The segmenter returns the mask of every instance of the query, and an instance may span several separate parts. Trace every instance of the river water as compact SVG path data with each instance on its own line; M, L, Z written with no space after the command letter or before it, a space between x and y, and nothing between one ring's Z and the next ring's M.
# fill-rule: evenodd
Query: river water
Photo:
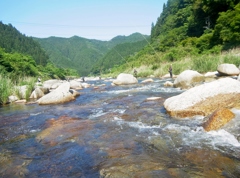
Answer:
M45 177L82 177L86 178L109 177L119 178L128 177L142 178L161 177L167 178L176 177L240 177L240 110L234 110L236 117L221 129L216 131L205 132L201 126L205 119L200 116L178 120L167 115L163 105L166 98L180 94L181 90L174 88L166 88L162 85L169 79L162 80L155 79L153 83L111 87L111 81L86 81L99 87L80 90L81 95L74 101L65 104L40 106L36 104L12 104L0 108L0 177ZM162 97L154 101L147 101L151 97Z

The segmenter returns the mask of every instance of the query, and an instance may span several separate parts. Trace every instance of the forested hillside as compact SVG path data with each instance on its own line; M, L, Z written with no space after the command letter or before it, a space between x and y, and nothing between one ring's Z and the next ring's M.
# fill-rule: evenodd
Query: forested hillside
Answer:
M49 57L41 47L39 43L35 41L30 37L28 37L22 34L14 27L11 24L7 25L0 22L0 79L6 78L6 80L10 80L16 84L24 78L27 77L32 77L53 78L60 78L64 79L66 75L67 76L74 75L78 75L75 70L69 69L57 68L54 64L49 61Z
M6 51L4 52L13 53L19 53L27 55L32 56L32 57L36 63L36 64L43 65L43 66L47 64L49 58L48 56L38 43L34 41L31 37L27 37L19 32L16 28L11 25L12 24L7 25L0 22L0 47L4 49Z
M122 47L117 50L121 53L122 52L118 50L128 50L129 45L127 44L130 43L139 42L141 47L143 38L148 38L148 36L137 33L135 33L129 36L118 36L109 41L94 40L83 38L76 36L69 38L52 37L46 38L34 38L45 50L50 57L50 61L59 67L66 68L71 68L77 70L80 75L84 76L89 75L91 71L95 73L99 72L98 67L95 67L96 70L92 70L93 67L99 61L103 61L102 58L114 47L119 44L122 44ZM117 52L114 56L109 57L105 62L108 68L113 67L116 62L119 58ZM123 47L126 42L126 48Z
M178 45L183 46L192 45L197 48L199 53L203 52L204 50L208 50L218 45L221 45L222 49L227 49L235 47L239 45L240 39L240 5L239 0L229 0L225 1L221 0L216 0L212 1L206 0L168 0L167 4L164 4L163 10L155 25L152 26L151 36L155 50L164 51L170 48Z
M102 73L110 71L112 67L120 65L126 62L126 58L127 58L133 55L138 52L145 47L148 43L149 38L147 36L146 40L138 41L140 42L129 43L125 43L119 44L112 48L104 57L97 61L96 65L95 63L91 71L94 75L99 75Z
M130 66L138 67L140 77L141 76L147 76L152 74L161 75L168 72L167 71L169 63L173 63L175 71L174 72L178 73L185 69L193 68L202 64L206 64L209 62L216 60L210 59L212 57L207 57L204 55L217 54L222 54L223 51L234 49L240 46L240 4L239 0L216 0L212 1L206 0L168 0L166 4L164 4L162 12L153 25L152 23L151 36L151 43L145 47L135 55L126 59L126 63L120 66L113 68L110 75L116 74L123 71L128 72L133 70ZM193 66L184 64L184 60L188 59ZM231 62L240 65L234 58ZM183 61L181 65L179 61ZM212 70L216 70L215 66ZM206 70L202 68L202 72Z

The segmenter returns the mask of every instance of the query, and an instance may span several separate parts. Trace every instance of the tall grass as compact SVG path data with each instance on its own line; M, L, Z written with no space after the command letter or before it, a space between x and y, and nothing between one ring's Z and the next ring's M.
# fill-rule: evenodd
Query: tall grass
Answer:
M221 56L219 55L203 55L201 56L195 57L192 59L192 63L193 63L192 69L197 71L201 73L204 73L208 71L215 71L217 70L217 66L222 62L220 62Z
M8 98L11 94L12 96L13 89L14 87L12 86L14 86L10 79L6 76L5 76L2 74L0 74L0 105L2 105L7 104L8 100Z
M35 77L23 77L18 79L18 83L15 84L18 86L22 86L26 85L27 87L27 89L25 93L24 92L24 96L20 96L22 95L20 91L18 90L20 90L19 87L14 87L18 89L15 89L15 95L16 95L20 98L26 98L24 99L29 100L29 98L33 90L34 90L36 81L37 81Z
M36 79L37 78L32 77L28 77L27 81L28 81L27 87L28 85L26 92L26 100L29 100L31 94L35 87Z
M25 93L24 94L24 98L28 101L31 94L35 87L36 79L35 77L20 77L16 79L13 82L12 78L6 75L2 74L0 74L0 105L4 105L8 103L8 98L10 95L14 95L18 97L18 98L22 98L19 87L16 86L20 86L27 85L27 89Z

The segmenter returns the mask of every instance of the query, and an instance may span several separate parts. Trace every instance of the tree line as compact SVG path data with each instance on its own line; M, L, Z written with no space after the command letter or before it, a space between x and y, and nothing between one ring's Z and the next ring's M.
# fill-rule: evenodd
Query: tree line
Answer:
M47 78L59 78L63 79L67 76L72 75L78 76L77 72L72 69L65 69L57 66L52 63L49 59L49 57L44 50L43 50L38 42L34 41L32 37L28 37L22 34L14 27L10 24L7 25L0 22L0 75L8 75L12 80L16 80L22 77L26 76L30 76L35 77L39 76Z
M152 24L151 34L151 38L153 45L155 49L161 51L165 51L172 47L181 45L182 46L191 45L197 48L199 53L213 48L220 45L224 51L225 50L230 49L239 46L240 42L240 4L238 0L226 0L228 1L218 0L211 1L207 0L168 0L166 5L164 4L162 12L155 25Z

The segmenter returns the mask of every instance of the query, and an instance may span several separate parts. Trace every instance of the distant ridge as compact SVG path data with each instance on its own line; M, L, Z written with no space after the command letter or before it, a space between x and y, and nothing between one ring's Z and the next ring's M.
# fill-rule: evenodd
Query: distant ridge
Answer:
M36 40L46 52L49 56L50 61L52 61L56 66L64 68L69 68L76 69L81 76L89 75L93 68L98 62L101 59L112 49L117 45L122 44L122 45L127 44L129 49L129 43L138 43L143 43L142 41L150 37L139 33L134 33L128 36L117 36L108 41L104 41L92 39L88 39L77 36L75 36L68 38L57 37L41 38L34 38L35 42ZM136 53L136 50L132 51ZM114 61L114 55L112 59ZM115 55L118 56L117 52Z

